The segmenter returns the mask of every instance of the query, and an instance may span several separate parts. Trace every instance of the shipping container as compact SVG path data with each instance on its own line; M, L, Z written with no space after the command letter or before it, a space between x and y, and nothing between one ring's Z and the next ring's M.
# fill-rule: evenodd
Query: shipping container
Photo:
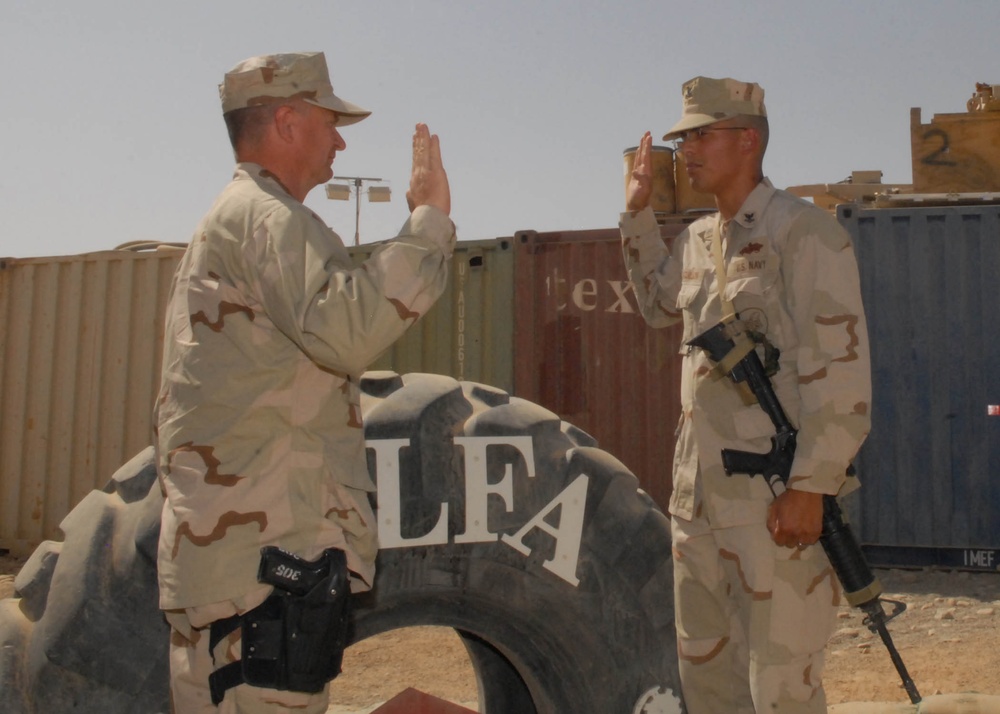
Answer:
M151 443L153 402L159 387L163 324L169 287L182 251L170 248L144 252L118 250L63 257L0 260L0 458L0 548L27 553L43 540L57 538L60 520L92 489L102 487L121 465ZM513 389L513 307L511 295L514 257L510 239L458 243L447 289L431 311L371 367L402 372L434 372ZM348 249L358 263L368 257L376 246L365 245Z
M150 443L150 419L162 349L162 323L170 282L181 251L168 249L147 253L109 251L66 257L0 260L0 447L0 547L20 552L56 535L58 525L72 507L95 487L101 487L124 462Z
M857 498L849 500L856 531L873 563L888 565L930 565L997 570L1000 550L1000 441L1000 297L996 277L1000 261L1000 205L875 208L842 204L837 217L852 236L857 253L872 350L873 397L872 430L856 461L863 486Z
M492 385L510 392L513 388L513 356L512 339L514 311L511 293L514 267L514 251L509 237L485 241L460 241L456 246L447 288L432 309L384 355L372 365L371 369L390 369L399 373L432 372ZM376 245L364 245L349 250L358 263L369 257Z
M1000 552L1000 486L993 476L1000 461L1000 372L990 368L1000 360L1000 331L995 326L1000 294L991 288L994 266L1000 265L1000 205L868 207L842 205L837 216L856 242L872 345L874 393L873 430L857 461L864 488L847 505L860 540L874 563L996 568ZM588 231L519 232L512 238L458 243L447 290L435 307L371 368L410 372L435 372L496 386L546 408L596 438L601 448L623 461L661 508L669 502L675 427L679 416L680 328L650 329L639 314L625 274L617 228ZM112 251L69 257L2 260L0 269L0 495L0 548L23 550L57 534L57 525L74 504L150 441L152 403L158 386L162 323L167 291L180 251L138 252ZM670 240L686 225L678 217L660 225L663 237ZM357 261L367 258L375 245L350 248Z
M638 477L641 485L665 511L669 500L675 433L680 413L680 325L665 329L650 329L638 312L634 293L630 288L624 266L620 235L617 228L591 231L549 232L522 231L515 235L515 283L514 376L515 394L550 410L597 439L599 446L619 459ZM667 221L660 230L665 239L677 235L686 224Z

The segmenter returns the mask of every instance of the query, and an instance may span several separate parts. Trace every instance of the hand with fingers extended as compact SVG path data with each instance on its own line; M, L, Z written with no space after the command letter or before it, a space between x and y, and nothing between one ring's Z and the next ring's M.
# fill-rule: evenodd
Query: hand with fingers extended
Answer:
M645 132L636 151L632 170L626 190L626 208L630 211L640 211L648 206L652 193L652 162L651 157L652 141L651 132Z
M446 214L450 214L450 190L447 176L442 163L438 136L430 134L427 125L417 123L413 138L413 157L410 184L406 197L411 212L419 205L431 205L441 210Z

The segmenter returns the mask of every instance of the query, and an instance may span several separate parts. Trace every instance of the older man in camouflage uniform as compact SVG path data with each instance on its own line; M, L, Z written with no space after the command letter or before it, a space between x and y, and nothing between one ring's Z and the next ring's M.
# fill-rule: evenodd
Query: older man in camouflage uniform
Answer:
M257 578L263 546L275 546L308 562L327 552L337 552L355 591L370 588L378 541L367 493L374 490L366 462L358 379L367 366L429 309L444 290L455 239L447 177L442 166L438 138L418 124L413 141L413 168L407 196L412 213L396 239L379 247L363 265L356 267L339 237L302 203L310 189L331 179L334 155L346 147L338 128L364 119L369 112L334 95L323 53L296 53L254 57L232 68L220 86L222 107L237 161L234 176L197 229L175 276L167 315L161 392L156 405L158 460L165 501L159 549L160 603L171 625L171 692L175 712L326 712L329 686L313 692L229 683L210 696L209 677L241 659L241 619L279 594ZM237 624L210 644L214 624L230 621Z
M678 641L683 694L690 714L823 712L827 709L821 679L824 647L833 627L840 587L818 540L822 524L822 494L841 494L857 486L845 473L870 428L870 360L857 266L849 236L829 213L773 187L761 170L769 132L761 87L753 83L698 77L683 85L683 117L663 139L678 139L693 189L715 196L718 212L695 221L667 248L648 202L651 191L650 133L642 138L627 189L626 208L620 223L626 266L643 316L651 326L662 327L683 319L685 343L735 312L758 343L758 351L774 371L772 381L781 404L798 431L798 444L787 488L775 497L762 478L725 474L720 456L723 447L766 454L775 428L759 405L746 403L732 381L721 378L705 351L683 347L682 414L678 427L671 503Z

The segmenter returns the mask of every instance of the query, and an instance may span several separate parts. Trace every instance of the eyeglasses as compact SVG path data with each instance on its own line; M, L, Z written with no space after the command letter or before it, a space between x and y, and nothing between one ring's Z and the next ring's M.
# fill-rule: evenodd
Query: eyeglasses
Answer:
M738 126L736 127L715 127L710 126L693 129L683 132L675 139L677 146L681 146L686 143L691 141L704 139L707 134L717 131L740 131L748 129L749 127Z

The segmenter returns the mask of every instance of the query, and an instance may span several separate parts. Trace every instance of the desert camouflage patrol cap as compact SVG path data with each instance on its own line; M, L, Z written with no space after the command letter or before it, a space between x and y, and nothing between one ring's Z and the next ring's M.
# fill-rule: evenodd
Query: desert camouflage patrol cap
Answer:
M338 126L353 124L369 116L370 111L341 99L334 94L324 54L319 52L262 55L245 60L227 72L219 89L223 112L269 103L279 99L300 98L309 103L335 111L339 114Z
M662 139L667 140L675 139L683 132L712 124L716 122L742 115L767 117L766 110L763 102L764 90L758 84L744 82L728 78L718 79L703 77L696 77L684 83L682 88L683 102L682 117Z

